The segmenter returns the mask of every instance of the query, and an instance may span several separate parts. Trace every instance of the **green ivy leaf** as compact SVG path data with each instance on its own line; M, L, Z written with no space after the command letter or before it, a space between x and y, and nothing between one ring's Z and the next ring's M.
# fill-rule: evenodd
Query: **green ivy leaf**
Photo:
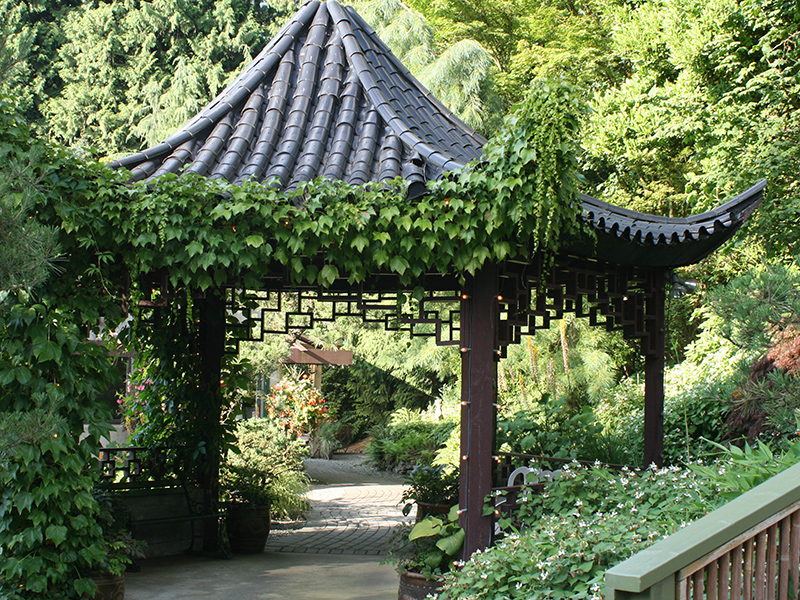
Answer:
M261 247L264 243L264 238L260 235L254 234L247 237L245 241L249 246L256 248Z

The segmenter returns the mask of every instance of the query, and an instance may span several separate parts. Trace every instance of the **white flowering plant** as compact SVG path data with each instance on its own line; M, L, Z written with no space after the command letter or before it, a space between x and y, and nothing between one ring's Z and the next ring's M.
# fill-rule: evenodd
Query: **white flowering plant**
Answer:
M583 467L574 463L565 467L561 476L548 484L542 494L522 497L519 512L514 520L523 526L519 528L508 527L502 540L488 550L473 555L460 571L450 574L439 600L466 598L473 600L540 599L602 599L602 579L607 569L706 513L714 490L690 470L678 468L616 471L601 466Z

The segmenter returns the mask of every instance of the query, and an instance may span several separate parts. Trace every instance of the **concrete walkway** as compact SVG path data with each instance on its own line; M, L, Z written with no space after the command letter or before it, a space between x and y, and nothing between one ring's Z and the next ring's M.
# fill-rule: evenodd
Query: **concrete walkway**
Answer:
M186 600L193 599L236 600L393 600L397 599L398 577L391 567L379 564L385 553L385 545L392 528L403 519L400 501L402 487L400 479L376 473L362 465L362 455L336 455L332 460L308 459L305 465L315 482L309 494L312 505L306 524L299 528L272 529L264 555L235 555L230 561L181 556L141 561L141 572L126 574L126 600Z

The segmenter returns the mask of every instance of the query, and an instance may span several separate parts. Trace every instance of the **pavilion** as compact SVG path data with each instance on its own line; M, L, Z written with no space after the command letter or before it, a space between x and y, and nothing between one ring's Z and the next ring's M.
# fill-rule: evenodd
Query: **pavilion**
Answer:
M335 1L308 1L231 85L183 127L161 143L112 164L130 170L134 180L152 180L166 174L195 174L236 183L255 180L288 192L318 177L354 184L379 184L403 177L409 204L426 195L426 183L480 159L485 139L465 125L416 80L355 12ZM699 262L732 237L761 201L764 186L762 182L714 210L687 218L667 218L634 212L582 195L582 218L596 233L596 243L566 243L556 256L523 253L498 264L486 265L462 285L458 273L429 273L416 282L429 293L414 318L399 319L407 326L427 325L441 344L458 344L462 352L462 417L461 516L466 531L465 556L492 543L492 518L483 515L484 497L491 493L495 443L497 361L506 346L569 312L588 317L592 323L623 331L625 338L638 341L646 363L645 462L660 464L662 456L664 343L666 285L672 269ZM345 276L326 289L294 286L279 268L257 292L279 297L282 292L297 293L299 314L313 324L314 314L302 310L303 298L330 302L336 314L368 314L377 309L396 310L397 279L390 273L376 273L361 285L351 285ZM225 325L216 324L215 348L207 349L206 364L217 369L225 341ZM445 310L447 301L461 309Z

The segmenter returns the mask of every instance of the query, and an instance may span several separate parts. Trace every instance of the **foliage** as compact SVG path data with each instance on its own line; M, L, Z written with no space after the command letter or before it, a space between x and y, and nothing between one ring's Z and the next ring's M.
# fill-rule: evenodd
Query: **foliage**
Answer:
M719 335L736 347L741 358L738 362L736 377L730 382L727 397L729 404L728 435L732 437L743 434L752 439L760 435L776 437L794 434L796 430L796 412L800 407L800 380L797 376L797 362L794 358L794 349L800 328L800 272L796 262L768 264L758 269L750 271L709 293L709 308L717 319Z
M83 575L101 562L105 544L97 521L98 505L92 495L96 475L93 466L101 435L108 433L109 409L96 401L99 394L118 378L108 351L117 347L103 328L101 317L109 324L120 322L120 308L113 283L99 274L99 265L106 265L105 277L116 275L111 253L100 252L95 238L78 241L69 228L59 231L60 248L69 255L58 278L42 279L43 271L36 275L37 287L27 276L8 286L17 288L0 295L0 468L0 553L0 585L4 597L19 599L39 597L44 593L75 599L95 588ZM8 161L5 170L22 166L6 184L11 196L2 198L18 208L26 202L44 228L55 228L69 212L65 198L77 213L86 199L88 184L99 170L32 138L27 127L4 101L0 106L0 143ZM11 263L21 265L26 261L10 257ZM95 340L88 339L87 332L93 332Z
M278 519L293 519L299 517L309 506L302 494L307 491L308 481L302 460L307 453L305 446L294 437L287 434L279 425L268 419L250 419L237 422L236 431L236 447L229 449L221 468L221 484L226 500L249 502L259 505L271 505L271 514Z
M420 464L430 464L437 449L445 443L456 425L454 421L439 421L428 415L406 409L400 409L393 413L390 422L384 426L374 428L371 432L372 437L366 451L373 465L381 469L389 470L399 466L408 468Z
M447 572L455 566L455 557L463 544L465 532L458 524L458 506L453 506L445 518L429 516L414 525L400 524L394 530L387 549L387 557L384 562L394 565L398 572L411 572L420 573L428 579L434 579Z
M272 393L266 402L267 411L272 419L283 424L287 431L297 436L304 434L313 434L321 425L328 411L325 400L309 378L307 374L296 371L284 376L279 383L274 386Z
M335 421L327 420L322 422L312 439L312 443L317 447L319 455L323 458L330 459L334 452L343 446L345 441L349 441L350 437L345 424L340 421Z
M99 506L93 495L96 473L86 468L92 458L89 445L78 441L69 428L67 419L51 407L14 412L0 412L0 595L11 600L25 600L42 597L79 598L96 588L87 575L103 561L106 548L101 527L97 521Z
M587 405L595 405L613 387L620 373L633 370L636 352L619 334L606 332L573 315L565 315L563 319L553 321L548 329L538 330L532 335L526 336L522 344L509 346L507 358L501 360L498 366L498 396L502 411L508 413L531 406L548 394L552 396L564 396L571 408L576 411Z
M497 447L506 452L585 460L597 460L611 464L639 464L641 457L632 453L629 445L631 434L624 431L607 430L597 421L593 408L587 407L579 411L571 410L564 398L552 398L546 395L538 402L532 403L530 409L522 409L498 421Z
M344 340L343 345L354 352L353 364L345 367L324 369L322 380L322 386L333 415L345 419L354 429L354 435L361 435L373 427L385 424L389 415L399 408L418 409L427 406L444 383L455 380L457 371L455 362L460 354L453 348L436 347L430 339L411 338L403 332L392 332L355 322L342 325L338 323L327 332L328 338L334 334Z
M692 464L691 468L720 490L716 504L722 504L757 486L800 461L800 441L795 437L794 441L790 442L785 450L775 453L768 444L760 440L752 447L746 442L742 448L732 445L726 447L719 444L714 444L717 451L714 462L709 464Z
M764 201L749 222L750 239L740 237L700 268L709 280L721 266L741 273L747 265L744 259L753 243L762 246L769 258L796 254L796 238L788 233L797 229L798 209L796 168L798 120L793 108L798 102L796 75L798 60L796 40L798 13L783 0L721 0L717 3L692 0L653 0L634 4L620 4L600 16L612 36L611 51L629 64L631 73L620 83L600 91L592 103L592 111L585 130L583 163L593 194L605 194L610 201L646 212L679 216L708 209L721 198L745 189L763 177L770 181Z
M467 598L499 600L509 598L600 598L603 577L605 570L673 532L690 521L703 515L708 509L706 501L715 491L690 471L676 468L635 472L626 469L615 471L599 467L583 467L568 465L545 489L542 494L523 497L519 517L525 526L519 531L513 531L489 550L475 553L462 569L450 575L441 599Z
M63 86L45 105L44 110L51 135L70 145L96 146L105 154L140 150L143 144L154 145L191 118L212 98L217 95L263 46L277 29L276 19L283 20L296 3L289 1L251 3L240 0L128 2L119 0L110 2L84 3L66 13L59 24L63 37L56 64Z
M407 487L403 492L401 500L407 503L402 509L403 515L408 515L414 502L441 505L450 505L457 504L459 500L459 475L458 470L446 469L443 465L431 466L427 464L419 464L413 468L409 474L404 478L404 483Z
M131 442L145 446L168 446L178 450L182 462L190 471L187 476L198 479L208 472L209 463L217 452L223 452L233 441L231 433L232 421L240 407L238 390L246 388L249 381L246 363L231 355L222 356L221 382L210 374L201 352L200 310L192 298L183 298L175 302L177 310L140 315L131 334L137 350L131 382L132 391L123 398L123 413L131 434Z
M617 57L609 53L609 32L598 14L605 3L587 2L580 4L565 2L532 2L525 0L494 2L483 0L444 0L432 3L419 0L412 0L411 5L423 13L434 29L436 45L443 48L453 47L461 43L471 43L485 49L497 66L497 73L493 77L496 89L506 107L523 98L530 80L544 76L555 77L564 76L585 86L596 86L599 82L616 81L620 67L616 62Z
M93 569L96 574L122 575L128 565L131 565L136 558L145 558L144 550L146 543L133 538L130 529L130 513L118 496L111 495L96 489L94 494L99 506L98 520L103 532L104 547L102 559Z

